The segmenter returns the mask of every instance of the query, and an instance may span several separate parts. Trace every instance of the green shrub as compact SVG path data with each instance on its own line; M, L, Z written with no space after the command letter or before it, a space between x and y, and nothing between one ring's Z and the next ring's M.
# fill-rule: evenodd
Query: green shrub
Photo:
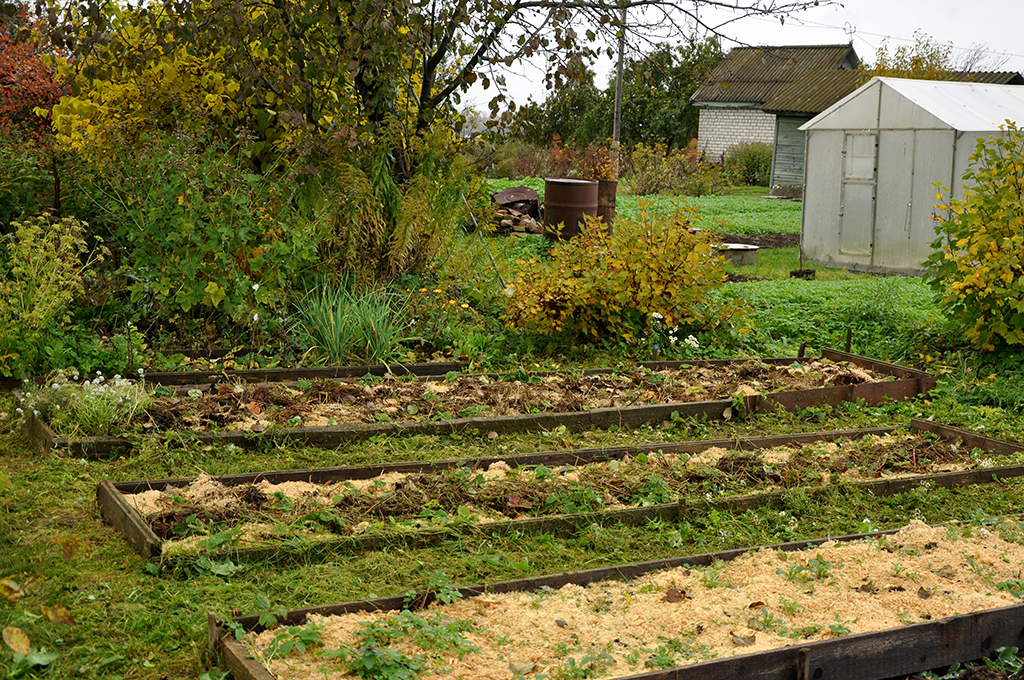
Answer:
M707 160L692 147L684 150L669 149L663 144L646 145L641 143L637 145L629 155L624 165L629 177L632 193L643 196L658 193L672 193L691 196L700 196L720 193L730 186L727 176L719 166Z
M46 335L68 319L68 310L75 298L82 290L84 274L103 257L104 251L100 250L89 256L84 238L86 226L73 218L54 219L44 215L10 223L14 232L0 239L0 374L10 376L17 365L30 372L38 367L41 343Z
M726 153L725 170L743 184L754 186L769 186L771 179L771 171L773 151L773 146L769 144L756 142L750 142L732 146Z
M1024 133L1013 123L1007 122L1004 137L980 139L963 179L970 187L962 199L949 198L948 205L938 204L937 211L945 211L948 217L935 228L940 237L932 244L935 251L924 264L930 275L929 281L939 300L963 329L967 339L990 351L999 343L1010 345L1024 344ZM948 189L940 187L939 200Z
M133 282L130 287L132 302L151 310L157 318L172 319L182 316L232 316L238 321L258 318L260 308L278 305L307 268L313 265L321 233L316 222L301 215L289 204L290 184L278 185L272 174L257 175L247 172L244 148L215 143L203 135L191 137L180 135L150 138L140 147L124 151L115 164L93 167L99 178L97 199L114 240L124 252L124 272Z
M53 187L51 174L45 170L46 154L39 146L28 141L16 139L12 134L0 134L0 232L8 232L7 225L23 216L37 214L50 207Z
M678 332L718 327L738 312L738 306L723 299L713 303L706 293L724 283L726 277L708 231L690 232L697 213L685 204L670 215L655 215L643 210L637 219L618 219L609 235L597 221L589 221L583 233L550 249L550 259L525 261L510 292L507 323L545 333L590 340L610 339L636 343L653 332L668 327Z

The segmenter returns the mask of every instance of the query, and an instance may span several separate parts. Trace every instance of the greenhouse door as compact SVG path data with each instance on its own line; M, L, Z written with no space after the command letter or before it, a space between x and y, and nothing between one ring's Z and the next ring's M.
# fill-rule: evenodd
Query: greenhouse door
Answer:
M845 133L843 144L843 164L839 216L839 252L843 254L867 256L872 255L877 181L877 134Z

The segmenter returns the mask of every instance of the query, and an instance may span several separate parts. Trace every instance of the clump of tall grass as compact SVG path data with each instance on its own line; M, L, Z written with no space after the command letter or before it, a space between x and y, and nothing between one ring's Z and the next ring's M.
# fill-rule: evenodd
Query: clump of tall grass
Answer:
M410 325L406 315L406 302L399 294L378 288L370 288L356 292L345 284L339 285L325 282L307 293L299 302L296 317L298 330L314 354L330 363L339 365L352 362L383 363L398 358L403 342L413 338L405 337Z
M32 413L44 419L55 433L64 436L105 436L122 433L129 429L138 415L145 412L152 402L152 396L146 391L144 381L132 382L117 374L108 381L100 371L93 377L82 382L76 369L66 370L62 369L50 374L43 386L27 388L21 397L18 408L18 414Z

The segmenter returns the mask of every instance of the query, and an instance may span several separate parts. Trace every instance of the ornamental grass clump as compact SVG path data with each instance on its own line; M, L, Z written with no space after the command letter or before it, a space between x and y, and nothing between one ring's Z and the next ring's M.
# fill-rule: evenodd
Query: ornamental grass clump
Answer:
M713 238L708 232L692 229L698 217L694 208L682 203L672 215L655 214L644 208L636 219L619 218L610 234L599 221L588 221L581 234L552 248L548 258L519 261L520 269L510 289L505 321L510 325L582 341L624 341L635 346L666 327L682 338L691 333L731 326L741 311L739 303L721 296L708 296L709 291L722 287L727 278Z
M305 295L298 304L297 328L314 354L335 365L357 362L379 363L397 359L402 349L402 343L410 339L404 336L410 325L406 315L406 303L396 294L386 290L372 288L357 292L343 284L337 285L325 282Z
M963 330L968 340L987 350L994 350L997 344L1016 345L1024 344L1024 132L1007 120L1003 137L980 138L963 180L970 184L962 199L949 197L948 204L942 204L942 193L950 191L941 186L936 209L946 215L935 229L940 236L932 245L935 251L925 263L939 302L944 305Z
M76 370L59 370L48 376L44 385L27 389L21 397L18 409L19 414L32 414L45 420L56 434L69 437L82 436L106 436L123 433L130 429L135 418L150 406L152 399L146 390L143 381L133 382L119 375L108 380L99 372L92 378L79 382L80 376Z

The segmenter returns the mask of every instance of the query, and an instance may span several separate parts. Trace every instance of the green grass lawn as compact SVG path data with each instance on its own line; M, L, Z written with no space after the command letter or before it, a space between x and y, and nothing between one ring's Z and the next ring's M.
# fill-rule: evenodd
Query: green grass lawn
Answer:
M723 196L681 197L663 195L637 196L620 190L616 199L616 214L635 218L643 207L656 212L668 212L684 202L698 208L700 217L707 228L735 234L762 233L800 233L801 203L762 198L767 192L767 187L740 187ZM544 180L540 178L529 178L522 180L487 180L488 190L492 192L515 186L523 185L535 189L543 203ZM725 225L720 225L716 220L722 220Z

